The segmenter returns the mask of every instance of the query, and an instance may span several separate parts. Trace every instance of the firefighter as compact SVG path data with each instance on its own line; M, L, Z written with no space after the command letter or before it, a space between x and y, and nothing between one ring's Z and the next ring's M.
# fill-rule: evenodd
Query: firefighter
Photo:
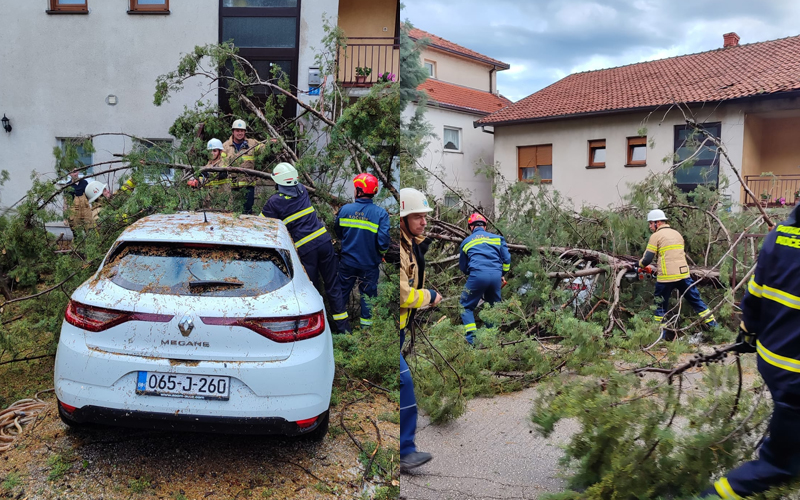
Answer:
M345 205L340 209L335 221L335 231L341 242L341 257L339 267L339 280L345 302L349 297L358 279L361 299L361 311L360 324L363 329L372 325L371 309L366 300L367 297L376 297L379 274L379 266L391 242L389 234L389 216L386 210L373 204L373 197L378 193L379 185L376 177L368 173L362 173L354 178L355 202Z
M658 273L655 294L656 309L654 319L661 323L669 306L669 300L673 290L677 289L687 300L708 327L713 327L717 326L714 316L702 299L697 288L693 284L684 250L684 240L680 233L670 227L667 223L667 217L662 210L656 209L650 211L647 216L650 231L653 233L649 240L644 256L639 262L640 272L648 272L653 269L650 265L654 258L658 256ZM661 328L660 339L671 341L675 339L675 332ZM693 336L692 343L698 343L703 336Z
M85 190L89 183L85 178L81 178L79 171L75 170L69 174L72 183L68 188L67 193L72 196L72 204L67 208L69 226L73 233L80 227L85 228L92 225L92 219L91 208L85 194Z
M482 297L488 304L493 304L501 300L501 289L505 274L509 271L511 259L505 239L501 236L490 233L485 230L486 222L485 217L478 213L473 213L468 220L468 227L472 234L461 243L459 254L459 268L467 277L466 287L461 296L460 305L465 309L461 316L467 342L473 346L476 327L474 311Z
M423 193L413 188L402 188L400 192L401 241L400 250L400 342L401 349L400 362L400 470L404 472L424 464L432 459L432 454L417 451L415 443L415 435L417 423L417 405L410 370L402 354L402 349L405 339L406 329L412 323L415 309L427 306L437 306L443 298L433 289L423 289L425 277L425 264L424 255L427 248L427 242L423 234L426 224L426 214L432 211Z
M758 352L757 367L771 393L774 408L769 425L769 435L763 440L758 459L743 464L715 482L713 487L703 493L704 498L738 499L748 497L794 479L800 474L800 434L797 430L797 424L800 420L800 205L797 205L786 221L782 222L766 236L758 257L755 272L749 283L742 302L742 319L737 343L739 352Z
M261 212L261 216L282 220L294 241L296 249L307 275L318 289L321 275L329 302L334 311L332 315L338 332L345 333L350 331L345 301L338 280L338 265L331 237L317 216L306 189L298 180L298 172L290 163L280 163L273 169L272 178L278 186L278 192L268 199Z
M111 197L111 193L107 185L97 181L92 181L86 186L85 195L89 206L91 221L88 227L94 228L99 217L99 212Z
M202 204L203 208L211 208L214 195L218 193L223 194L230 194L231 190L231 182L227 172L203 172L200 179L191 179L186 183L190 186L196 188L200 187L209 188L205 196ZM226 163L227 155L224 151L223 143L219 139L213 138L207 142L207 147L210 157L208 162L204 167L227 167Z
M242 119L236 119L232 125L232 136L223 144L224 152L227 158L228 166L255 170L255 153L264 146L254 139L246 137L246 124ZM255 181L242 174L231 174L231 188L236 193L244 193L245 199L243 214L251 214L255 199Z

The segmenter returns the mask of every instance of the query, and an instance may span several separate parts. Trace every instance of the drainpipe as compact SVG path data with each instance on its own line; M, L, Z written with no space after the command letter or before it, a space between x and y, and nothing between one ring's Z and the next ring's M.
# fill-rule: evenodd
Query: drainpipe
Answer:
M493 74L496 70L496 66L493 66L489 73L490 87L490 93L494 93L492 82L493 82L492 76Z

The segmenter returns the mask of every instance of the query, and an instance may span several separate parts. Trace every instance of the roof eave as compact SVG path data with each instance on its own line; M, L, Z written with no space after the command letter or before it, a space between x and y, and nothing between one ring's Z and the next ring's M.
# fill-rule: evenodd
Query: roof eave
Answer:
M501 71L510 69L510 65L501 61L493 60L486 58L482 58L469 54L444 47L432 42L424 48L428 48L433 49L448 53L479 62L492 66L497 70ZM412 37L410 36L411 39L416 41L423 40L428 37L418 38Z

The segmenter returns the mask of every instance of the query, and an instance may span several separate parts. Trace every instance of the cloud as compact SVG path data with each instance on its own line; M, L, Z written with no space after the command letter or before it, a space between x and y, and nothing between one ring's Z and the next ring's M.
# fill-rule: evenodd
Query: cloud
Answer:
M455 3L436 0L403 0L404 8L402 16L419 28L512 65L512 70L498 72L498 89L507 97L518 100L574 72L592 70L721 48L723 34L733 30L740 35L743 44L800 34L800 2L789 0L715 0L698 2L694 0L570 0L461 0Z

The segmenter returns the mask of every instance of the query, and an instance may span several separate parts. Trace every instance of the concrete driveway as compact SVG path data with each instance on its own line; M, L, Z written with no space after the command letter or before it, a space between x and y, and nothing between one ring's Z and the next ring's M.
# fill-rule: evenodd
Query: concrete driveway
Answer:
M557 492L563 490L565 483L559 476L558 460L563 455L559 445L566 443L572 433L577 430L577 423L570 421L561 421L550 438L544 439L537 434L529 417L537 390L534 388L508 395L469 401L466 415L444 426L431 426L427 418L420 416L416 440L418 449L432 453L435 458L427 464L401 476L401 499L450 499L534 499L546 492Z

